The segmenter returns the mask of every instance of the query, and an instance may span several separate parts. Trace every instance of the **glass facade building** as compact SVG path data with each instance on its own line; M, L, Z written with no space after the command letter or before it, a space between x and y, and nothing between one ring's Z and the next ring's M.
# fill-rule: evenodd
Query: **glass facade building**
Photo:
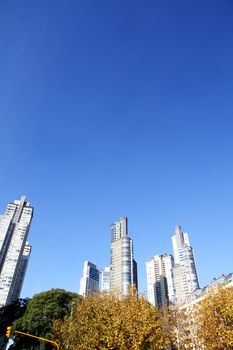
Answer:
M110 290L115 291L121 295L127 295L129 291L130 286L134 284L137 289L137 266L136 262L133 258L133 243L132 239L128 237L128 223L126 217L122 217L119 221L115 222L111 225L111 249L110 272Z
M103 292L110 292L110 267L105 267L105 268L100 270L100 291Z
M89 261L85 261L84 264L83 271L83 275L81 278L80 283L80 287L79 294L85 297L89 294L91 293L95 293L99 291L99 273L100 273L96 266L96 265Z

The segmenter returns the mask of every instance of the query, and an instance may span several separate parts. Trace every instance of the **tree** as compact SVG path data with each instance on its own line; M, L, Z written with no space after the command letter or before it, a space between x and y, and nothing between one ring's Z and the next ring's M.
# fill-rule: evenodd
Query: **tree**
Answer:
M171 349L182 350L187 350L200 349L198 340L196 336L196 322L193 311L192 307L188 307L182 310L176 307L171 308L166 310L162 310L161 315L163 322L163 327L168 339L169 343Z
M76 306L76 310L60 324L55 322L54 326L63 348L71 350L96 350L100 349L123 350L139 350L166 349L166 343L159 317L158 311L142 297L138 297L134 289L129 296L120 299L115 295L111 295L104 293L90 295L84 299Z
M3 345L7 342L7 338L5 336L7 327L11 325L17 319L21 317L22 317L25 312L28 299L19 299L14 302L10 304L0 308L0 325L1 323L0 332L0 345L5 346Z
M7 326L10 326L17 319L21 317L22 317L25 312L28 299L19 299L14 302L13 303L0 308L0 325L1 323L0 331L0 336L1 336L5 335Z
M163 324L171 344L178 350L191 350L195 349L208 350L233 350L233 287L214 287L202 300L195 304L191 304L182 309L183 310L174 308L163 313L164 319Z
M81 297L76 294L60 289L53 289L49 291L37 294L28 302L26 310L23 316L14 323L15 329L37 336L49 339L54 339L52 327L54 320L63 320L65 316L69 315L76 302L78 302ZM32 344L34 349L38 349L40 345L39 341L34 339L19 335L13 335L14 343L10 348L12 350L24 350L31 349ZM44 348L49 349L53 347L49 344L44 344Z
M195 312L195 317L197 324L197 332L200 343L203 344L205 349L212 350L228 350L233 349L233 287L214 287L208 294L196 307Z

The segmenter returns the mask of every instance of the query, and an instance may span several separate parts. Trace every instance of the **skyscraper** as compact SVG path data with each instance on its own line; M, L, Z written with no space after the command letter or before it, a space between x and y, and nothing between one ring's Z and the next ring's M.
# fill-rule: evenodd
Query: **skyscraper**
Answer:
M23 195L20 200L15 200L14 203L9 203L4 214L0 216L0 307L9 304L14 301L19 297L27 267L30 254L31 248L27 242L27 238L29 231L31 222L33 215L33 209L28 201L26 203L26 199Z
M105 267L105 268L100 270L100 291L103 292L110 292L110 267Z
M188 234L181 231L181 226L177 225L175 228L175 232L172 238L175 265L173 269L176 304L180 304L184 303L188 301L192 293L199 288L199 284L198 279L195 262L192 246L191 248L190 244Z
M31 252L31 248L32 249L28 242L26 242L20 262L18 272L15 281L12 296L12 300L15 300L19 298L21 291L24 279L29 261Z
M174 265L174 260L172 255L164 254L161 255L157 255L146 261L147 280L148 300L150 303L159 308L167 306L170 303L174 303L174 290L172 270Z
M84 297L86 297L88 294L98 292L99 290L99 271L96 266L96 265L89 261L85 261L84 264L83 271L83 275L80 280L80 289L79 294L83 296Z
M128 225L126 217L122 217L119 221L115 222L111 225L111 250L110 273L110 287L111 291L117 291L121 295L127 295L129 291L130 286L134 284L137 289L137 266L136 262L133 258L133 243L132 239L128 237Z

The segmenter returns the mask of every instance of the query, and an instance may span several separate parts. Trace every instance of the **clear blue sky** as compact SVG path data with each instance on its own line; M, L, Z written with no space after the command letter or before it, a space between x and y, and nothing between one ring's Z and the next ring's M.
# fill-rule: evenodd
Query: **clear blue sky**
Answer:
M130 236L134 239L135 257L138 263L140 292L146 291L145 261L153 255L172 251L171 237L175 224L181 224L184 231L188 232L194 249L201 286L207 285L214 277L232 272L233 194L233 4L232 0L153 0L149 1L97 0L34 0L10 1L2 0L0 7L0 213L4 211L7 203L25 194L35 209L29 240L33 247L32 255L23 290L23 296L30 296L37 292L58 287L78 292L84 260L91 260L100 267L109 266L110 240L110 224L123 215L128 216Z

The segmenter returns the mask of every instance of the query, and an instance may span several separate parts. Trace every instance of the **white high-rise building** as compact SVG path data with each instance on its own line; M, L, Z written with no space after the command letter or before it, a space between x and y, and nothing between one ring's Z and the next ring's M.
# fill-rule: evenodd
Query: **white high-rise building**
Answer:
M20 262L18 272L15 281L13 289L12 298L12 300L14 300L18 299L19 295L20 295L24 279L29 261L32 247L30 246L28 242L26 242Z
M193 251L189 241L188 234L181 231L181 226L177 225L175 228L175 232L172 237L172 241L174 254L175 265L173 269L174 282L175 294L175 302L179 305L188 302L190 298L192 293L199 288L199 284L198 279L195 262Z
M26 203L26 199L23 195L20 200L15 200L14 203L9 203L4 214L0 216L0 307L9 304L17 299L20 295L21 290L29 259L31 248L27 242L27 238L29 231L31 222L33 215L33 209L28 201Z
M151 304L159 308L164 307L171 303L174 303L174 290L172 270L174 265L174 260L172 255L163 254L161 255L157 255L148 260L147 260L146 264L147 280L148 300Z
M105 267L105 268L100 270L100 291L103 292L110 292L110 267Z
M80 287L79 294L85 297L89 294L91 293L95 293L99 291L99 271L96 266L96 265L92 263L89 261L85 261L84 264L83 271L83 275L80 280Z
M128 231L127 218L123 216L118 222L114 222L111 226L111 250L110 273L110 290L115 291L119 293L119 295L127 295L129 291L130 286L134 284L137 289L137 266L136 262L133 258L133 243L132 239L128 237Z

